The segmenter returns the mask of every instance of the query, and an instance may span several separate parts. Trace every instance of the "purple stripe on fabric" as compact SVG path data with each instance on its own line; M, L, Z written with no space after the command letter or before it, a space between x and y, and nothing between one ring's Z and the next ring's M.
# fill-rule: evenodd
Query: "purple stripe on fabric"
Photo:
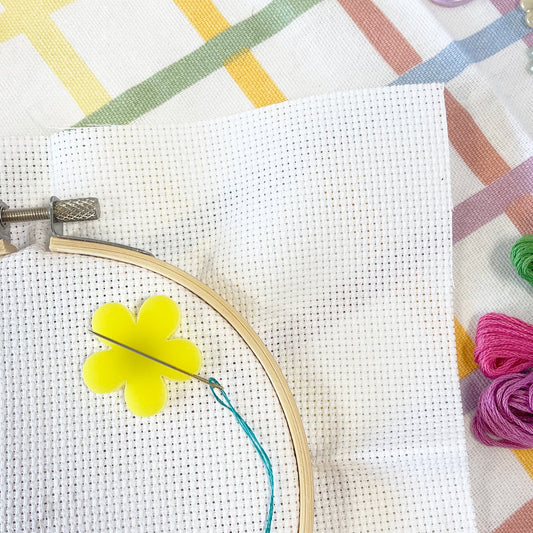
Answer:
M496 7L501 14L505 14L511 11L517 7L517 0L491 0L492 4Z
M533 156L527 160L455 207L453 213L453 240L454 244L467 237L481 227L502 214L507 206L526 192L533 192Z
M478 399L483 389L493 381L484 376L480 370L477 369L460 380L460 385L464 415L474 411L477 407Z

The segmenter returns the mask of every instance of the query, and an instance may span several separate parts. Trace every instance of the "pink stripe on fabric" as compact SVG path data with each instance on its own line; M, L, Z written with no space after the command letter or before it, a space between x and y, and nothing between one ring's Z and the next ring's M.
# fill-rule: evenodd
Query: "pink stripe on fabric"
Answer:
M455 207L453 213L453 242L457 243L498 216L504 214L506 208L527 192L533 192L533 156L527 160Z
M492 532L494 533L523 533L531 531L533 522L533 499L532 499L520 508L501 525Z
M448 129L450 141L461 157L483 184L488 185L499 178L510 170L509 166L492 145L469 113L446 88L444 94L447 113Z
M528 193L521 196L510 204L505 210L506 214L518 230L522 235L533 234L533 194Z
M405 73L413 67L422 62L422 58L407 40L383 13L380 9L369 0L359 0L355 2L351 0L337 0L340 4L378 52L398 75Z

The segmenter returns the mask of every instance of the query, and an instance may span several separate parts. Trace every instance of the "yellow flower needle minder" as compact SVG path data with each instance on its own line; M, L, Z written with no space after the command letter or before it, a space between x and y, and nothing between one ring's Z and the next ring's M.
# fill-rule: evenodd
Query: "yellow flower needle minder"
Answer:
M87 386L96 393L109 393L124 387L124 398L129 409L138 416L151 416L162 410L167 401L167 385L164 378L176 381L189 380L190 376L125 348L127 346L154 357L158 360L174 367L178 367L190 374L197 374L201 365L201 353L196 345L185 339L169 339L177 330L181 321L180 309L172 299L162 295L151 297L143 303L136 319L127 308L118 303L107 303L98 308L92 317L92 330L99 335L101 340L109 349L94 353L86 361L83 368L83 377Z

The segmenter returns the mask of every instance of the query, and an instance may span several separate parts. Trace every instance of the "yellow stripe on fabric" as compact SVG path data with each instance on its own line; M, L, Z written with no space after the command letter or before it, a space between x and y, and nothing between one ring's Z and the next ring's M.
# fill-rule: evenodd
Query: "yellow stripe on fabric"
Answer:
M239 87L255 107L260 107L284 101L287 99L249 49L245 49L227 60L224 65L230 75ZM187 0L174 0L175 4L179 7L204 40L208 41L220 33L228 29L230 25L211 0L198 0L194 2Z
M521 464L531 478L533 478L533 449L514 449L512 451L515 456Z
M111 97L90 70L82 59L77 54L71 45L52 21L44 20L38 27L26 28L25 33L43 59L54 72L86 116L111 101Z
M56 75L85 114L90 114L111 101L111 97L77 53L59 29L49 17L52 11L68 4L73 0L52 0L48 2L11 0L2 0L2 4L5 10L0 16L0 42L11 38L21 33L25 34L33 46L49 67Z
M474 352L475 344L466 331L456 318L454 318L455 332L456 340L459 377L463 378L469 374L477 368L477 365L474 360Z
M44 20L48 19L53 12L71 3L76 0L2 0L1 4L4 8L4 12L0 14L0 19L1 23L0 30L0 42L7 40L15 36L25 32L26 27L37 26Z
M15 25L11 21L9 16L5 13L0 13L0 43L8 40L13 38L21 33L20 29Z
M260 107L285 101L286 97L277 86L262 67L250 50L243 50L241 53L237 54L224 63L227 71L255 107Z
M201 36L205 41L209 40L230 27L229 23L216 7L211 0L196 0L191 2L190 0L174 0L174 3L178 6Z

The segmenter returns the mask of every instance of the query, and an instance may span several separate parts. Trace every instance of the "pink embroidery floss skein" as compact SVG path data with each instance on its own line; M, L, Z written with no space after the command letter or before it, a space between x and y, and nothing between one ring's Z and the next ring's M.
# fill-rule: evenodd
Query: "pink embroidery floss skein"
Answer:
M481 442L490 446L497 446L509 448L533 448L533 373L526 374L513 374L496 378L493 383L483 390L478 403L478 408L472 423L473 434Z
M490 378L495 378L533 368L533 326L516 318L497 313L490 313L481 317L478 324L475 343L474 360L479 366L484 375Z

